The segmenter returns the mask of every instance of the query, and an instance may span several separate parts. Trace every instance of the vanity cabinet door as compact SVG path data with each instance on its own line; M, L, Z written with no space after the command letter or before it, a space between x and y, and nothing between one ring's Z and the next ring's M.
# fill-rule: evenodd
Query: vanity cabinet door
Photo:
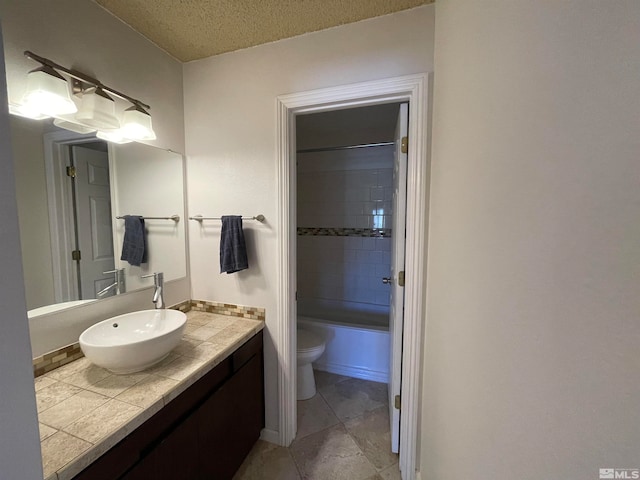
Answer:
M174 480L179 479L190 480L198 478L198 422L197 415L192 415L187 418L165 437L127 473L120 480Z
M261 352L243 365L225 385L201 406L198 413L200 421L199 426L200 471L203 478L220 480L231 479L259 437L264 422L263 379L262 356Z
M163 439L154 451L156 458L155 462L156 466L156 476L151 478L171 480L182 479L196 479L198 466L198 420L196 415L191 415L184 420L173 432Z

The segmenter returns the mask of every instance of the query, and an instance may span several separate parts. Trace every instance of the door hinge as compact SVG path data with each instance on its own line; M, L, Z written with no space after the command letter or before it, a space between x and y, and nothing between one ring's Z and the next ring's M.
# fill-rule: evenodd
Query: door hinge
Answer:
M79 250L76 250L72 251L72 260L76 261L80 261L81 259L81 251Z
M408 151L408 137L406 136L401 138L401 152L406 154Z
M401 399L400 395L396 395L394 399L394 405L395 409L400 410L401 408Z
M76 176L76 167L74 166L67 166L66 169L66 173L68 177L75 178Z
M400 271L398 274L398 285L404 287L405 285L405 271Z

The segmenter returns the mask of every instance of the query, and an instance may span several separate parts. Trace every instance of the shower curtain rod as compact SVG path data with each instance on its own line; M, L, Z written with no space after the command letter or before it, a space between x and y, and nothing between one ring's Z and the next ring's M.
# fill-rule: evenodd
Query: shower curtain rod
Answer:
M394 145L396 142L379 142L377 143L373 143L353 145L349 146L331 147L314 148L297 150L297 153L308 153L319 152L334 151L355 149L377 147Z

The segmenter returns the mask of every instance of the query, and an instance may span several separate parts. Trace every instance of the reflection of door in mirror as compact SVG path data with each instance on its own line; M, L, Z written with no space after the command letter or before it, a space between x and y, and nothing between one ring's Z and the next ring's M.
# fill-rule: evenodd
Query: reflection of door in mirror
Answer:
M71 145L71 161L74 168L74 175L72 179L75 214L75 232L77 257L78 300L97 298L97 293L113 284L113 274L105 273L114 270L114 260L109 173L109 159L104 142L96 142L79 145ZM101 294L102 298L116 294L114 287Z

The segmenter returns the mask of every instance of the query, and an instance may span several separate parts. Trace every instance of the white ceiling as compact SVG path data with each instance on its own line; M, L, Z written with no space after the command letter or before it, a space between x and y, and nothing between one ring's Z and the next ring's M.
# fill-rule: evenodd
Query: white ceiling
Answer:
M392 13L430 3L435 0L93 0L98 4L146 37L180 61L186 62L345 24Z

